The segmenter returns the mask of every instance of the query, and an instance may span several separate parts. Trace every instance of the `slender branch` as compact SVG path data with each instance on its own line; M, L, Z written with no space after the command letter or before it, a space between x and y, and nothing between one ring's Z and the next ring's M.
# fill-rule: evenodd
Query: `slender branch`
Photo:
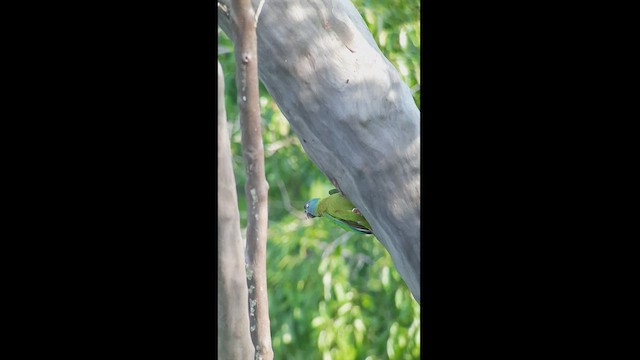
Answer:
M291 214L297 217L301 221L307 219L305 212L299 210L291 205L290 199L284 183L281 179L278 179L277 184L280 190L283 200L283 205L285 209Z
M341 235L335 239L327 246L325 248L322 254L321 258L323 259L325 258L333 252L337 246L345 242L352 237L353 233L349 232L345 232L345 233Z
M255 350L250 336L249 325L249 316L243 303L248 301L248 296L243 257L243 249L240 226L235 177L232 169L230 143L227 128L226 114L224 100L224 83L222 69L218 61L218 193L218 359L249 359L254 357Z
M217 3L218 8L228 17L230 16L229 11L229 10L226 4L222 3L219 0Z
M270 156L274 154L274 153L282 148L295 144L295 143L297 139L294 137L290 137L282 140L273 142L266 145L266 152L267 156Z
M263 7L265 0L260 0L260 2L257 9L255 16L255 27L257 27L258 19Z
M271 342L267 289L266 266L266 250L268 215L267 199L268 185L266 181L264 163L264 153L260 115L258 79L257 38L255 26L255 14L250 0L236 0L231 2L231 21L236 35L235 52L237 73L236 77L238 96L238 104L242 134L243 155L245 160L246 183L245 190L247 202L246 265L249 309L250 331L255 350L255 359L273 360L273 354Z

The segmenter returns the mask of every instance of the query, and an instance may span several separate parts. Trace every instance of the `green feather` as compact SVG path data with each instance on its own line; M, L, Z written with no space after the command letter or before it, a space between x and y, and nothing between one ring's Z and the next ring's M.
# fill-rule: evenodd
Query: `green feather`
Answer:
M371 234L371 226L363 216L353 212L354 204L338 191L333 189L328 197L321 199L313 199L306 204L305 211L313 217L324 217L328 219L338 226L346 230L364 234Z

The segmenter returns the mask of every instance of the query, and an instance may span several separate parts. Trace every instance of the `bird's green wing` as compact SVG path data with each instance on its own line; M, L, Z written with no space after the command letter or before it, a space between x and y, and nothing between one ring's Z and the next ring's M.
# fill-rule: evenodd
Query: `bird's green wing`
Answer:
M322 214L325 215L337 224L336 221L341 222L352 230L362 233L371 233L371 229L370 225L362 215L352 212L355 206L345 197L341 194L337 193L321 200L319 206L322 210Z
M334 217L327 213L323 216L332 221L336 225L346 230L355 232L363 234L372 234L370 229L360 224L347 220L339 219Z
M351 208L347 210L345 209L335 210L329 213L335 217L346 222L357 224L371 230L370 224L367 221L362 215L354 213Z

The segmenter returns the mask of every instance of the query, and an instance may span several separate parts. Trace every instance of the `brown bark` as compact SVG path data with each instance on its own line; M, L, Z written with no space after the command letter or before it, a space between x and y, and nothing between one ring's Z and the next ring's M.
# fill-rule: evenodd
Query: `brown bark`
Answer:
M380 51L361 16L349 0L266 0L257 27L260 78L274 100L291 125L309 157L327 177L354 203L371 225L374 234L389 252L397 269L418 302L420 296L420 114L407 85L403 82L399 73ZM222 9L218 11L219 25L237 45L239 40L237 30L230 26L229 18ZM256 5L261 0L253 0Z
M221 66L218 62L218 195L218 354L217 358L223 360L250 359L254 357L254 348L250 335L249 315L246 308L248 293L246 285L246 278L236 190L236 185L231 162L231 153L224 100L224 80Z
M236 0L231 3L230 15L232 26L236 34L235 51L237 75L238 104L242 134L242 143L247 183L245 189L247 204L246 259L247 284L249 295L249 309L250 331L256 353L256 359L272 360L273 356L270 331L268 304L266 266L266 250L268 215L268 185L266 181L264 165L264 152L260 119L258 76L258 61L255 13L250 0Z

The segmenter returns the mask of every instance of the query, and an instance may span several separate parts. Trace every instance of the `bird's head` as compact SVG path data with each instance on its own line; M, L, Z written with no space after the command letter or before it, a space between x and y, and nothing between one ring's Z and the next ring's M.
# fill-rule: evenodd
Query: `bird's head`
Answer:
M316 212L318 201L321 199L317 198L314 198L305 204L304 208L307 218L313 218L318 216Z

